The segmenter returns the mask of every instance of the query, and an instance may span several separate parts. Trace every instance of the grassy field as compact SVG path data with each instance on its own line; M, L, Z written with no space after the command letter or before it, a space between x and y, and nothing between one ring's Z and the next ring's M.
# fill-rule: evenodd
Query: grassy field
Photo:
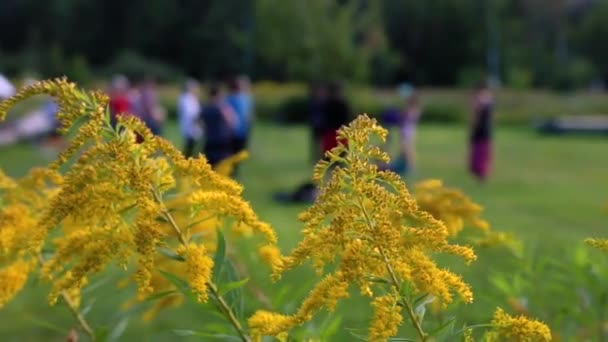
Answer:
M418 136L418 169L408 182L429 178L441 178L447 185L460 188L486 208L485 215L495 229L511 232L548 258L559 259L564 251L590 236L608 236L607 212L601 208L608 200L607 156L608 140L599 138L565 137L541 137L528 130L506 128L497 130L494 171L489 183L481 185L474 181L466 171L466 135L463 127L422 126ZM304 127L281 127L264 124L255 127L249 160L243 165L241 175L246 197L260 216L275 226L283 252L288 252L300 238L300 226L296 218L303 206L279 206L272 201L272 192L293 188L310 177L311 170L308 155L308 136ZM34 290L34 282L20 296L0 312L0 341L63 341L74 322L63 307L48 308L43 290ZM513 255L505 250L479 251L479 260L467 268L451 259L445 261L462 273L465 280L472 284L477 299L474 304L456 308L470 324L486 322L497 305L506 305L506 299L488 295L495 292L487 276L492 272L510 273L515 262ZM250 271L251 283L265 290L273 303L282 303L281 310L293 310L315 279L313 273L307 269L288 273L279 283L271 284L267 279L267 269L256 265L248 242L238 242L238 246ZM171 329L196 329L212 318L197 307L188 305L182 310L170 310L160 315L152 324L146 325L132 317L121 340L166 340L172 336ZM88 316L93 325L115 324L121 320L116 308L133 289L119 291L112 281L84 295L84 303L97 300ZM0 149L0 165L9 175L19 176L32 166L43 164L50 158L29 144ZM336 315L343 317L340 325L343 329L336 335L322 338L340 341L353 340L345 328L365 329L370 309L355 292L353 300L339 305ZM534 308L544 305L541 299L530 298L530 311L552 324L554 316L535 312ZM174 141L178 140L172 126L167 135ZM246 311L250 311L255 304L246 306Z

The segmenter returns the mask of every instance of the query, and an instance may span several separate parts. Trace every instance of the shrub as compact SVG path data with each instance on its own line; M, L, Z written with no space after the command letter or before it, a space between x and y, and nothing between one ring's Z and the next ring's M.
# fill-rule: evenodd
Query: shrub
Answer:
M427 103L423 108L423 112L421 118L421 122L432 123L463 123L467 117L467 113L462 106L456 104L444 103L437 103L433 102L431 103Z

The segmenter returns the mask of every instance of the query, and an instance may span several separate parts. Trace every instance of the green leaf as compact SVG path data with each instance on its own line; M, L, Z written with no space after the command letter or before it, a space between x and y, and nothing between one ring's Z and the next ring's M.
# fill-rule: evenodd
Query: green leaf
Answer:
M108 339L109 333L108 329L105 327L97 327L96 329L95 327L94 333L96 341L105 341Z
M502 274L497 273L490 277L490 279L491 283L502 292L506 295L513 295L513 290L512 286L505 278Z
M336 335L340 329L342 321L342 316L329 315L328 318L329 322L328 323L323 325L321 329L322 332L320 336L320 339L325 341L333 339L331 338Z
M183 329L174 329L172 332L178 336L183 337L193 336L205 338L205 340L214 339L224 341L237 341L239 342L243 340L236 336L224 334L213 334Z
M223 234L219 228L215 231L217 231L217 241L216 252L213 259L214 260L214 264L212 272L212 279L215 283L220 277L225 259L226 247L226 242ZM230 281L234 281L236 279L230 279Z
M108 341L117 341L124 333L125 332L129 322L129 317L124 317L123 319L119 321L109 334L107 338Z
M426 305L434 301L436 297L432 296L428 296L417 305L414 311L420 322L421 324L423 320L426 310Z
M158 271L170 282L178 288L178 290L184 293L188 293L190 292L190 288L187 282L179 277L171 273L161 270Z
M228 293L233 290L238 289L245 285L248 282L249 278L244 278L244 279L219 285L219 292L220 296L222 296Z
M227 293L224 297L233 310L238 319L242 320L244 311L244 300L241 288L237 288ZM226 278L229 282L233 282L238 281L237 275L233 265L229 260L226 260L224 269L226 274Z
M183 337L192 336L196 336L203 333L200 332L194 331L193 330L179 329L175 329L171 331L178 336Z
M368 276L370 277L366 277L366 280L370 282L376 283L389 284L390 282L390 281L384 278L378 277Z
M184 262L185 260L185 258L177 254L172 250L167 248L161 247L157 249L160 253L173 260Z
M447 341L449 337L450 338L454 336L453 331L456 320L456 317L453 317L445 322L436 329L430 332L429 335L430 336L436 337L438 341Z
M173 290L168 290L170 291L165 291L161 292L151 295L144 300L144 302L153 301L166 297L173 294L177 294L180 292Z
M165 223L170 223L168 219L163 216L158 216L154 219L158 222Z
M90 312L93 307L93 306L96 301L94 298L93 298L80 310L80 314L84 317Z
M43 328L65 335L67 334L67 331L63 328L56 325L55 324L41 318L32 315L28 315L27 319L31 322L36 326Z
M403 281L401 285L401 288L399 292L400 295L406 298L410 298L411 293L411 289L410 284L408 281Z
M355 338L359 340L367 341L368 340L367 336L366 336L361 333L356 329L348 328L345 329Z

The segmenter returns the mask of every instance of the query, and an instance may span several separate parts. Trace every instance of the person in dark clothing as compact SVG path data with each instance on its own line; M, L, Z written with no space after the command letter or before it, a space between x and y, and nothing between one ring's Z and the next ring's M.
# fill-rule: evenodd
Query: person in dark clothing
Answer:
M351 116L351 110L349 105L343 94L341 86L337 83L333 83L329 86L328 93L328 97L323 107L323 111L325 115L323 132L322 137L322 149L323 153L327 152L338 145L338 141L337 132L339 128L349 123Z
M203 152L211 166L215 168L220 161L227 158L232 155L232 144L233 132L237 122L235 115L232 109L227 105L220 87L212 84L209 88L209 103L203 107L201 114L201 118L203 122L205 142Z
M308 112L309 114L309 124L311 129L310 133L311 147L311 159L313 164L323 157L322 152L321 145L325 120L324 106L327 95L327 90L325 84L319 83L311 86Z
M475 95L473 102L473 116L471 124L470 147L470 171L480 180L485 180L489 174L491 166L491 150L492 130L493 112L494 102L493 95L484 81L479 87Z

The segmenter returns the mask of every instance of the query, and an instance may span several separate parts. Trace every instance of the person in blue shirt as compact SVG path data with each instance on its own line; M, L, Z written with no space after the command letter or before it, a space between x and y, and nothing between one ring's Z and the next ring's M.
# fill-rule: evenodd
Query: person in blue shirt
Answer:
M243 150L247 149L252 119L253 109L253 101L249 91L248 79L242 77L231 79L229 83L229 94L227 97L227 101L236 115L237 123L235 127L232 146L232 152L237 153Z

